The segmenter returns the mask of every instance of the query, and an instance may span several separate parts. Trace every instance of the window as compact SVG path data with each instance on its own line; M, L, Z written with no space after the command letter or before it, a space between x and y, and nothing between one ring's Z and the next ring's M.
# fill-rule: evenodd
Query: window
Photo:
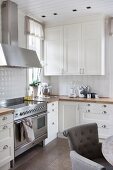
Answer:
M41 63L42 57L42 53L44 36L43 29L42 25L37 21L36 21L33 19L27 16L25 17L26 25L26 31L25 29L27 36L27 46L28 48L36 51L39 59ZM29 77L29 84L34 81L37 80L39 80L40 82L41 76L40 78L41 72L41 68L31 68L33 69L29 69L29 73L27 74L29 74L28 79Z

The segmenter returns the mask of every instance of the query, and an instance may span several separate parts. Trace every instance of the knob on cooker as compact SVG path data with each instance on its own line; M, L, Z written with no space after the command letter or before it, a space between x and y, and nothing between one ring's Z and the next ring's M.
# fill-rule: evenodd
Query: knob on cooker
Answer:
M24 113L20 112L20 116L24 115L22 114Z

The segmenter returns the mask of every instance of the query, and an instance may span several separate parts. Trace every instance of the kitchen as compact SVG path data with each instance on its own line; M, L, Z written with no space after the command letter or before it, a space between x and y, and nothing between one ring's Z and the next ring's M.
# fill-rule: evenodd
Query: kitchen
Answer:
M18 17L18 22L14 23L12 18L17 15L12 14L12 16L8 16L12 21L8 20L12 39L10 41L16 50L17 43L16 45L14 39L13 34L17 36L18 35L18 46L24 48L34 49L38 51L38 56L40 60L38 67L40 67L40 62L44 69L32 69L15 66L16 67L0 67L0 101L11 99L14 101L0 103L2 108L8 103L10 109L7 113L11 113L15 110L14 118L9 114L10 118L9 124L12 128L11 133L13 139L13 122L19 123L20 117L18 117L18 112L23 119L26 111L29 116L41 113L50 112L44 117L47 122L45 131L44 132L45 137L38 142L42 142L42 145L50 146L52 141L58 136L61 141L63 137L62 133L64 130L79 124L94 122L98 122L99 130L99 137L101 141L112 135L112 128L113 81L112 74L113 70L112 65L112 57L113 51L112 49L113 39L112 35L113 31L112 7L113 5L112 1L106 1L101 4L101 2L84 2L72 1L72 5L67 2L61 1L62 9L58 3L59 2L53 3L47 0L44 5L41 1L39 5L35 0L31 1L27 4L24 0L19 1L17 0L14 1L17 5ZM34 39L31 38L32 43L30 45L30 36L33 36L34 32L29 32L29 27L26 28L25 23L30 20L37 25L41 23L40 32L40 49L36 49L37 44L33 44ZM15 142L12 138L12 153L11 158L0 163L1 170L8 169L10 160L14 166L14 156L23 155L23 149L14 153L14 146ZM3 37L5 28L3 28L3 21L8 21L3 18L2 11L1 9L0 30L0 41L7 44ZM46 100L42 90L41 82L47 88L45 91L50 88L50 93L55 96L50 97L46 95ZM39 85L38 93L34 94L32 85L34 81L38 81ZM25 108L21 111L17 108L11 106L12 102L18 104L24 104ZM84 96L79 96L80 88L83 90L88 88L86 94L89 99L83 98ZM24 102L23 96L31 99L35 96L38 101L30 102L31 101ZM11 32L13 29L13 25L15 30L19 30L16 34ZM4 116L3 114L6 110L1 111L1 121ZM91 99L91 93L96 95L94 95L97 99ZM40 100L44 100L48 101L47 106L45 102L40 103ZM4 144L6 152L10 147L7 148L7 144ZM8 123L6 119L6 124L0 124L2 128ZM19 56L15 53L16 57L16 61ZM103 115L98 115L98 109L101 114ZM96 115L92 114L94 109ZM88 45L86 47L85 45L86 40ZM33 60L31 59L29 64L31 64ZM8 35L8 40L10 39L10 35ZM13 55L9 53L10 58ZM87 55L84 57L85 51ZM1 135L1 143L3 142ZM26 153L30 153L29 149ZM37 120L34 117L34 122ZM1 152L2 150L2 144L1 145ZM2 5L3 1L0 1ZM48 132L48 138L46 137ZM33 144L37 146L37 143ZM40 111L39 106L42 110ZM2 130L1 133L3 135ZM97 98L102 97L104 98Z

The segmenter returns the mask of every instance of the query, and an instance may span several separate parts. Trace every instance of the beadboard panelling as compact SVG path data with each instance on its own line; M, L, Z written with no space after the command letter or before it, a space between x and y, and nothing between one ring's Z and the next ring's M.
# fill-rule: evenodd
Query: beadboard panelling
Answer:
M97 14L112 15L113 17L113 0L52 0L29 0L27 1L23 0L12 0L17 3L19 8L24 11L34 16L42 21L46 24L48 25L54 24L54 25L58 24L62 24L64 22L68 22L68 23L72 20L79 18L77 17L85 16L89 16L87 17ZM85 8L88 6L90 6L93 8L89 9ZM78 10L75 12L71 11L74 9ZM53 13L58 13L58 15L53 15ZM47 17L42 17L44 15Z

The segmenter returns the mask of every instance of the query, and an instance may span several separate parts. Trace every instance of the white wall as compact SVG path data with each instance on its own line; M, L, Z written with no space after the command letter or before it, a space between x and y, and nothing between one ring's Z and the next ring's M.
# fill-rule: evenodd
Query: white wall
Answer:
M105 59L105 75L103 76L52 76L50 82L52 86L52 90L53 94L66 95L70 94L69 93L69 89L72 81L75 81L76 87L83 84L85 85L89 85L91 88L92 92L95 92L99 94L99 96L108 97L113 97L113 64L113 37L110 37L108 34L108 19L106 22L106 50Z

